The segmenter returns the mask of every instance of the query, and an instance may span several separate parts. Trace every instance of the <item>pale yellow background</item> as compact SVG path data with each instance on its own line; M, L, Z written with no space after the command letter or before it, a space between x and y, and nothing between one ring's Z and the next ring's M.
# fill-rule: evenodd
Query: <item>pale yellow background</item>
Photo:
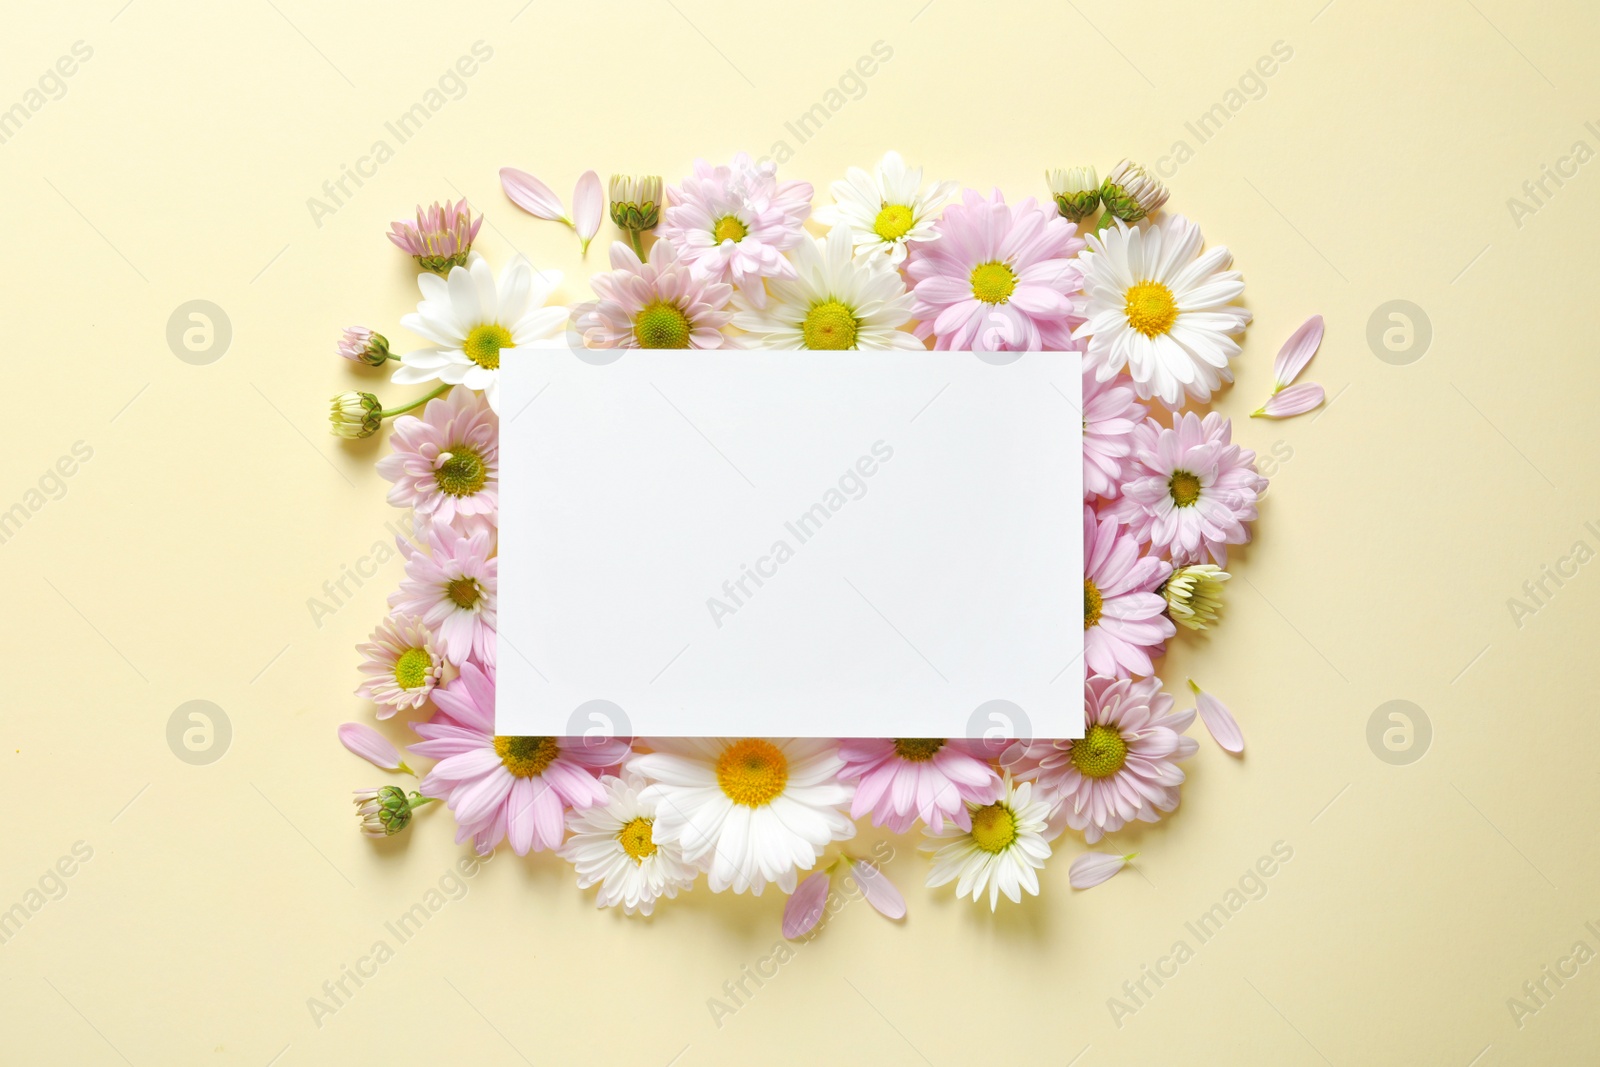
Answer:
M1586 566L1519 628L1506 603L1600 521L1592 429L1599 375L1592 336L1600 162L1582 169L1518 227L1506 201L1581 141L1600 148L1595 7L1491 0L969 4L951 0L470 4L103 1L6 5L0 107L10 107L80 39L94 54L1 150L8 409L0 460L0 509L16 504L78 440L94 455L0 550L5 596L0 910L17 902L80 840L94 855L0 952L0 1059L9 1064L460 1064L1126 1063L1539 1064L1597 1061L1600 963L1590 962L1519 1028L1506 1003L1600 921L1597 740L1590 670L1600 578ZM777 941L782 899L691 894L645 923L596 910L560 860L502 854L319 1029L306 1005L460 857L442 810L378 848L356 835L348 791L383 779L336 744L335 725L362 717L353 655L402 572L394 560L318 628L306 601L390 536L376 442L349 448L325 433L326 396L348 387L415 396L333 358L338 327L363 321L413 345L396 322L415 300L410 267L381 234L414 203L463 195L489 214L480 249L569 271L568 299L603 262L610 224L584 262L570 233L514 211L495 180L506 163L536 171L565 196L582 169L684 174L695 155L765 154L781 138L796 152L783 171L819 187L893 146L936 176L1038 196L1043 167L1160 158L1181 138L1197 150L1171 177L1172 203L1234 252L1255 318L1223 410L1246 445L1281 456L1252 548L1239 554L1224 627L1176 642L1162 672L1179 690L1190 673L1231 703L1249 739L1243 762L1203 739L1175 818L1115 837L1139 868L1087 894L1067 888L1068 840L1038 899L991 914L922 886L926 862L902 839L888 868L911 904L901 925L851 903L719 1029L706 1004ZM307 206L480 39L494 58L320 228ZM1297 324L1320 311L1328 336L1309 374L1337 398L1324 413L1276 424L1244 418L1270 391L1272 354ZM215 301L232 321L232 347L211 366L182 363L165 341L168 315L192 298ZM192 698L224 708L234 737L220 762L191 767L168 750L167 718ZM1434 728L1424 759L1394 767L1368 748L1367 719L1392 698L1416 702ZM1368 316L1396 298L1424 308L1435 336L1420 361L1395 367L1368 348ZM1280 840L1294 856L1209 944L1185 930ZM894 55L805 145L784 130L880 40ZM1294 54L1207 144L1185 130L1281 40ZM1106 1003L1183 938L1195 957L1119 1027Z

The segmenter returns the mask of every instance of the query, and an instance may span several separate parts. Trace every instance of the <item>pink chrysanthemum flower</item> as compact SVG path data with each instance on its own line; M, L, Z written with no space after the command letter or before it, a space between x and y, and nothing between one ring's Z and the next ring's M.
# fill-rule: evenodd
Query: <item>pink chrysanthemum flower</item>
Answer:
M394 483L386 498L395 506L413 508L419 520L436 520L464 527L493 524L498 510L498 419L482 396L459 386L442 397L429 401L421 418L406 415L395 419L392 435L393 452L376 463L379 475Z
M465 263L483 222L481 214L475 220L469 204L463 199L457 202L436 203L425 210L418 205L415 222L401 220L394 222L387 236L395 245L414 257L425 270L440 274L447 273L451 267Z
M839 771L840 780L858 780L850 816L857 819L871 810L873 824L904 834L918 818L937 834L947 818L966 831L971 828L968 804L982 806L996 801L1004 790L1000 777L975 747L960 739L899 738L893 739L841 739L839 753L846 765Z
M1194 719L1194 712L1172 713L1173 699L1161 690L1159 678L1135 680L1090 676L1085 689L1086 732L1082 739L1020 741L1007 752L1004 763L1019 780L1034 780L1045 796L1056 801L1069 826L1082 832L1090 845L1132 821L1154 822L1177 807L1184 773L1175 763L1197 751L1197 741L1182 735Z
M804 233L803 224L810 213L813 187L802 181L777 181L774 164L754 165L747 154L739 153L729 166L713 166L701 159L695 162L694 173L679 186L666 189L667 206L657 235L677 248L680 258L700 276L738 286L754 308L765 308L764 277L793 278L795 270L782 253L798 245Z
M413 753L440 760L419 785L423 795L445 800L458 823L457 844L471 837L480 855L508 838L515 853L558 848L562 841L567 810L584 810L606 801L606 791L596 776L603 770L621 763L631 743L616 739L503 736L494 735L494 676L469 661L456 681L434 693L434 700L443 715L414 727L426 740L409 747Z
M390 718L396 711L418 707L424 704L444 675L444 665L438 641L422 619L409 614L401 614L385 619L374 631L368 641L356 647L363 659L359 669L365 678L355 693L378 704L377 718Z
M1141 555L1139 542L1112 515L1098 516L1092 507L1084 506L1085 585L1084 590L1085 661L1092 672L1108 676L1152 675L1151 654L1176 633L1174 624L1165 616L1166 600L1156 591L1171 573L1173 565L1152 555Z
M1253 451L1231 443L1231 421L1214 412L1201 417L1191 412L1176 418L1173 428L1164 428L1151 418L1134 431L1134 452L1115 512L1135 536L1179 563L1197 563L1206 558L1219 565L1226 563L1227 545L1249 542L1251 532L1246 524L1257 519L1256 501L1268 482L1255 471Z
M1086 363L1083 368L1082 381L1084 469L1083 480L1085 493L1108 499L1118 496L1132 454L1135 430L1148 416L1147 410L1136 398L1130 381L1121 378L1099 381L1095 370Z
M1014 207L1006 205L998 189L989 199L971 189L963 191L963 203L947 207L935 227L939 240L915 247L905 266L918 300L913 310L918 337L936 336L936 349L1006 351L1073 350L1072 329L1083 320L1072 298L1081 285L1081 272L1073 258L1085 245L1074 224L1029 198Z
M710 349L722 347L728 342L722 331L734 314L728 306L733 291L729 285L695 275L666 241L657 240L644 262L625 243L614 242L611 249L612 272L594 276L590 281L598 299L577 308L577 324L587 348Z
M406 578L388 602L396 613L419 617L435 634L447 660L460 665L470 657L478 664L493 667L496 657L497 595L497 559L491 558L495 550L495 531L484 527L465 536L443 523L435 523L425 531L427 553L400 537L395 540L405 560Z
M338 345L338 350L341 357L356 363L373 367L380 366L390 358L388 341L384 336L366 327L358 326L345 327Z

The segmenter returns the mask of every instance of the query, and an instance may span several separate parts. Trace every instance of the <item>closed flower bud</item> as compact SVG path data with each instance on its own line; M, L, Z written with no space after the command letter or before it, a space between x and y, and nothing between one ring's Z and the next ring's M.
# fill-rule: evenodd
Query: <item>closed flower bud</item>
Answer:
M340 394L332 399L330 420L332 434L349 439L359 439L371 436L382 426L381 402L374 394L353 391Z
M361 833L371 837L387 837L400 833L409 826L414 809L431 801L415 791L408 797L402 788L395 786L385 786L377 789L356 791L354 799L361 822Z
M1100 189L1095 167L1075 167L1064 169L1053 169L1046 172L1047 183L1061 215L1073 222L1078 222L1095 212L1101 202Z
M1165 186L1140 165L1124 159L1107 177L1101 188L1101 199L1109 215L1127 222L1135 222L1158 210L1168 199L1169 193Z
M385 337L365 327L347 327L344 331L339 344L339 354L344 358L353 362L374 367L380 366L389 359L389 343Z
M1175 623L1196 630L1204 630L1217 620L1222 603L1222 583L1231 578L1229 573L1212 564L1201 564L1177 567L1161 590L1168 604L1168 614Z
M457 202L436 203L425 209L418 207L415 221L400 220L393 223L388 236L395 245L415 258L421 268L445 276L453 267L464 265L483 221L483 215L475 216L464 198Z
M609 183L610 217L619 228L635 233L654 229L659 223L664 180L658 176L637 176L613 175Z

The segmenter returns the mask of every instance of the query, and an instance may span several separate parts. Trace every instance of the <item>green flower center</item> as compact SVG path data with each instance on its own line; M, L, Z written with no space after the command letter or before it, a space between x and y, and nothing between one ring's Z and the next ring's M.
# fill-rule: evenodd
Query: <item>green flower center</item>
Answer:
M1121 770L1125 763L1128 747L1126 742L1114 727L1103 724L1095 724L1088 728L1084 738L1072 742L1069 754L1071 761L1082 775L1096 779L1108 777Z
M558 757L560 750L555 737L507 736L495 736L494 746L504 765L513 776L523 778L539 776Z
M971 811L971 838L978 849L996 855L1008 849L1018 838L1017 820L1015 815L1004 802L999 802Z
M714 224L712 232L715 240L719 244L726 240L731 240L736 243L742 241L748 234L748 228L740 219L732 215L727 215L718 219Z
M433 661L425 648L408 648L396 660L394 671L395 682L402 688L409 690L422 687L426 681Z
M801 327L807 349L816 350L842 350L855 348L859 322L847 306L835 299L814 305L807 314Z
M500 365L500 349L514 346L513 337L508 329L498 324L489 323L475 326L469 333L463 345L463 352L479 366L496 371Z
M1152 337L1167 333L1178 318L1178 309L1171 290L1161 282L1145 281L1131 286L1125 293L1125 314L1131 328L1147 337Z
M895 204L890 204L884 206L875 219L873 228L875 233L885 241L892 242L901 239L913 226L913 215L909 206Z
M912 762L925 762L930 760L946 745L946 739L920 738L898 738L893 741L896 755L905 760Z
M1197 476L1187 471L1179 470L1174 472L1169 481L1169 493L1177 507L1188 507L1195 504L1201 494L1201 483Z
M636 817L624 825L618 832L616 836L623 850L637 865L656 853L658 849L653 840L652 820L644 817Z
M1094 582L1086 578L1084 582L1084 627L1086 631L1099 623L1101 617L1103 602L1101 594Z
M1017 286L1017 276L1011 268L1000 262L995 261L977 265L970 274L970 284L975 298L989 304L1005 304Z
M640 347L646 349L689 349L691 327L687 316L675 305L658 299L643 308L634 319L634 335Z
M477 604L483 594L481 588L475 579L468 577L463 577L450 581L446 586L446 593L451 602L463 609L471 609Z
M436 483L442 492L455 497L469 496L483 489L487 479L487 468L482 456L476 449L463 444L453 445L450 451L441 454L442 461L434 473Z

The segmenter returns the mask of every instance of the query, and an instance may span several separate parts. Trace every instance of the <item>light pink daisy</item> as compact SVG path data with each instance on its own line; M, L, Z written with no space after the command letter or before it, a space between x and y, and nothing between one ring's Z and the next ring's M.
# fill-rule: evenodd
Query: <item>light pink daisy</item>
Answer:
M496 539L494 531L484 527L465 536L445 524L436 522L424 530L427 553L398 536L395 542L406 561L406 578L388 602L397 613L419 617L436 635L447 659L458 666L469 658L490 668L495 664L497 613L497 578Z
M516 854L555 848L562 844L567 810L583 810L606 801L606 791L597 777L603 769L619 764L631 746L627 740L548 737L498 736L494 733L494 675L468 662L455 682L435 693L435 702L443 715L414 727L426 740L411 746L411 752L439 760L419 786L422 795L445 800L458 823L457 844L473 837L478 853L486 853L507 838Z
M732 294L732 286L694 274L666 240L657 240L644 262L622 241L612 244L610 259L614 271L593 276L590 283L598 299L577 308L577 325L588 348L677 349L715 349L728 343L722 331L734 314L728 307Z
M444 664L437 639L422 619L410 614L400 614L385 619L373 632L368 642L356 646L363 659L359 669L365 678L355 693L378 704L377 718L390 718L396 711L418 707L425 703L443 676Z
M494 523L498 507L498 419L485 399L468 388L456 387L442 397L429 401L421 418L407 415L395 419L392 435L393 452L376 463L379 475L394 483L387 500L397 507L413 507L419 520L439 520L465 529Z
M1102 382L1089 364L1085 363L1082 373L1084 471L1083 478L1085 493L1108 499L1118 496L1132 452L1135 430L1148 416L1147 410L1136 398L1131 382L1123 378L1113 378Z
M1092 672L1109 676L1152 675L1151 654L1176 632L1173 622L1164 614L1166 600L1156 591L1172 572L1172 564L1152 555L1141 555L1139 542L1111 515L1098 516L1092 507L1084 506L1085 583L1084 588L1085 661Z
M1072 329L1083 320L1072 298L1081 285L1081 271L1073 258L1085 245L1072 223L1029 198L1014 207L1006 205L998 189L988 199L971 189L963 191L963 203L947 207L935 227L939 240L914 247L905 267L918 299L913 311L919 337L936 336L936 349L1006 351L1073 350Z
M1135 537L1180 563L1198 563L1207 557L1216 564L1226 564L1227 545L1249 542L1249 523L1257 518L1256 502L1268 483L1254 469L1255 452L1231 443L1231 421L1214 412L1201 417L1192 412L1176 417L1173 428L1165 428L1151 418L1135 430L1134 453L1115 513Z
M399 220L393 223L387 237L398 247L415 258L424 269L440 274L446 273L453 267L465 263L483 222L482 214L475 217L465 198L457 202L435 203L428 208L417 207L415 221Z
M1132 680L1090 676L1085 689L1086 732L1082 739L1020 741L1006 753L1005 764L1018 779L1035 781L1045 796L1057 802L1068 825L1084 834L1090 845L1132 821L1154 822L1177 807L1184 773L1175 763L1197 751L1197 741L1182 734L1194 720L1194 712L1172 713L1173 699L1161 690L1159 678Z
M669 187L658 236L674 246L682 259L700 276L739 287L754 308L765 307L764 277L794 278L794 269L782 253L798 245L804 233L803 224L810 213L813 187L802 181L778 182L773 164L754 165L747 154L739 153L729 166L714 166L697 159L693 174L679 187Z
M1004 790L1000 777L976 748L960 739L899 738L893 739L851 739L841 739L839 753L846 765L839 771L840 780L858 780L850 816L856 819L871 810L874 825L885 826L897 833L905 833L919 818L935 833L941 831L947 818L963 829L971 829L967 804L981 806L995 802Z

